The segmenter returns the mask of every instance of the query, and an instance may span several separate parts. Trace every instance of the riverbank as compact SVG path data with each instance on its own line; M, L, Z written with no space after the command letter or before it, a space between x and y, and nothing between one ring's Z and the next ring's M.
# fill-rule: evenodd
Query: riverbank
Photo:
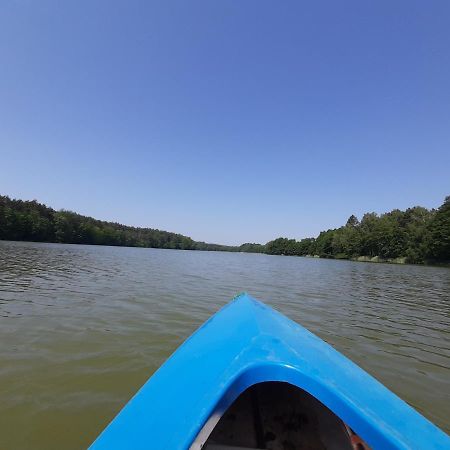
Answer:
M405 257L389 258L382 258L378 256L371 257L367 256L358 256L360 257L351 258L352 261L363 262L381 263L398 264L407 264L407 258Z
M348 260L358 262L386 263L393 264L412 264L407 262L407 257L389 258L389 259L376 256L372 257L368 256L346 257L342 256L332 257L322 257L319 255L305 255L305 257L314 258L328 259L343 260Z
M305 255L302 257L310 258L339 260L348 261L370 263L399 264L402 265L441 267L450 268L450 262L434 262L432 261L419 263L409 262L406 257L390 258L382 258L378 256L370 257L371 256L345 257L322 257L318 255Z

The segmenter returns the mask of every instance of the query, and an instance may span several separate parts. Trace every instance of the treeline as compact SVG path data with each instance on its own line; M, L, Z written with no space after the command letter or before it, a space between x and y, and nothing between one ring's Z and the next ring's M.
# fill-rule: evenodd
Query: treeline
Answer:
M218 251L234 251L280 255L311 256L340 259L393 260L402 260L409 263L450 263L450 196L446 198L443 204L436 211L417 206L404 211L396 210L380 215L373 213L365 213L360 222L353 214L342 227L321 232L318 237L299 240L279 238L265 244L247 243L237 246L228 246L195 241L183 235L155 229L134 227L98 220L65 210L57 211L35 201L26 201L11 199L6 196L0 196L0 240L9 240L140 247L193 250Z
M26 201L11 199L6 196L0 196L0 240L7 240L83 244L121 246L195 250L222 251L238 251L239 247L233 247L194 241L189 237L156 229L132 227L116 223L101 221L69 211L56 211L36 201Z
M450 263L450 197L449 195L437 210L429 210L419 206L410 208L405 211L396 210L380 215L373 213L365 213L360 222L353 214L348 220L346 224L342 227L321 232L317 238L309 238L298 241L291 239L281 238L268 242L265 246L265 253L278 255L317 256L325 258L375 260L395 260L402 259L408 263Z

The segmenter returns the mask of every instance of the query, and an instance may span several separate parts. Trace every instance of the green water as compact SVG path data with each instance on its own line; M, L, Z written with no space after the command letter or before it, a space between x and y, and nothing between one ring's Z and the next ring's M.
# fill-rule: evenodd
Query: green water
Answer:
M448 432L450 425L450 270L443 268L362 263L252 254L225 253L4 242L0 242L0 449L79 449L87 447L131 396L183 340L214 312L236 294L244 290L266 302L316 333L364 368L430 419Z

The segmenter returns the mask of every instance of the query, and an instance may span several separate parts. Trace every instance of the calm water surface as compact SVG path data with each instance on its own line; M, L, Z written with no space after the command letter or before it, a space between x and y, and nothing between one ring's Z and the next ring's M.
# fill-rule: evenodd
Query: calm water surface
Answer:
M247 291L313 331L364 368L447 432L450 428L450 270L441 268L387 265L249 254L4 242L0 242L0 449L81 449L88 445L134 393L184 339L214 312L241 291Z

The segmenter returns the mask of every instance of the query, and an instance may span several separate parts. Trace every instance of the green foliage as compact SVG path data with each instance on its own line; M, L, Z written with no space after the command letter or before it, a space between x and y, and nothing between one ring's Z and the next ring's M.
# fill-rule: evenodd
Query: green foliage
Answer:
M98 220L68 211L56 211L36 201L13 200L5 196L0 196L0 239L100 245L147 247L173 249L219 251L233 251L298 256L317 256L328 258L344 259L362 257L370 259L392 260L403 257L408 263L450 263L450 196L446 198L442 206L436 211L417 206L403 211L395 210L379 216L375 213L365 213L360 222L355 215L349 217L345 226L321 232L317 238L308 238L298 241L294 239L279 238L265 244L245 243L238 247L198 242L186 236L155 229L133 227Z
M293 239L279 238L277 240L271 241L266 244L266 253L276 255L293 255L297 254L296 250L296 246L297 242Z
M350 225L347 221L347 225L338 229L334 231L333 238L331 246L332 254L336 256L336 255L340 255L340 258L347 258L357 256L361 246L361 234L360 230L357 225Z
M359 222L356 216L355 215L351 215L347 221L346 226L347 227L353 227L353 228L358 226L359 224Z
M261 253L265 253L266 249L265 245L254 243L245 243L238 247L240 252Z
M428 234L425 239L426 243L426 247L427 257L433 260L440 261L450 261L450 196L447 196L444 202L432 218L428 226Z
M0 196L0 239L7 240L22 240L42 242L52 242L95 245L146 247L191 250L238 251L238 247L227 246L197 242L188 237L179 234L153 229L132 227L110 222L101 221L69 211L56 211L35 201L28 201L14 200L4 196Z
M198 241L194 243L194 250L211 251L239 251L239 247L222 245L220 244L207 243L203 242L198 242Z
M7 197L0 196L0 239L39 241L44 241L51 240L54 233L53 219L52 214L49 209L35 201L26 202L19 200L12 201Z
M359 257L374 258L381 260L394 260L398 258L403 258L410 263L450 263L450 197L447 197L443 205L436 211L417 206L403 211L395 210L379 216L375 213L365 213L360 223L354 215L350 216L345 226L339 228L321 232L316 239L310 238L297 241L292 239L280 238L271 241L266 244L266 253L302 256L318 256L326 258L346 259Z

